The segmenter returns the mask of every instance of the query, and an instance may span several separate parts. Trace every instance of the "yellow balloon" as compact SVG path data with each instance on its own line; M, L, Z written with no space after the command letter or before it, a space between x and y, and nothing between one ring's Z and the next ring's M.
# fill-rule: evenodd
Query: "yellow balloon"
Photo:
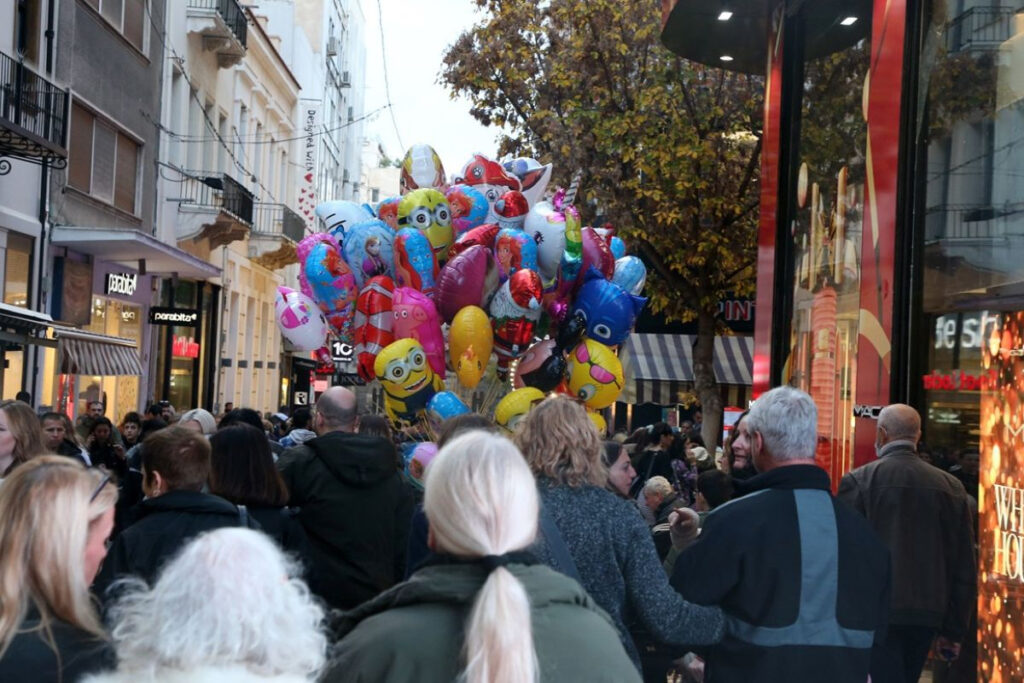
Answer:
M599 435L604 439L607 435L607 423L604 417L600 413L592 411L587 412L589 418L594 424L598 431Z
M495 408L495 422L510 433L515 431L516 426L535 404L545 399L546 395L539 389L532 387L524 387L513 391L501 399Z
M449 345L450 361L453 368L457 368L460 359L470 346L485 369L488 365L493 347L493 333L490 320L486 312L478 306L466 306L459 310L454 317L450 327L449 338Z
M568 384L571 394L583 401L588 408L596 410L610 406L616 399L623 388L624 376L621 363L613 351L605 345L585 337L572 351L569 355L567 372L568 376Z
M474 388L478 385L482 378L487 367L477 355L471 344L455 362L455 373L459 383L468 388Z
M420 342L407 338L398 340L387 346L377 355L374 365L375 374L385 391L385 410L394 423L413 422L425 409L427 404L434 394L443 388L442 380L433 371L428 363L426 354Z

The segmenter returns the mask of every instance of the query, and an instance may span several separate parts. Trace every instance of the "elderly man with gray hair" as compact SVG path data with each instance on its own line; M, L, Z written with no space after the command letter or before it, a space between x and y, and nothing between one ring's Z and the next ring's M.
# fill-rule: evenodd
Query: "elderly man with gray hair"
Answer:
M742 426L759 475L747 481L748 494L714 509L705 520L700 536L676 561L671 584L687 599L698 604L720 606L726 614L726 635L720 644L711 647L706 653L705 681L709 683L800 681L804 683L863 683L867 680L873 643L887 622L889 566L888 551L861 516L831 496L828 474L815 464L817 408L809 395L790 387L778 387L757 398Z
M878 459L843 476L838 497L862 513L891 551L892 585L889 624L884 642L874 653L871 672L874 683L918 682L933 640L938 636L938 652L947 662L957 658L963 639L975 637L967 630L975 598L976 573L971 502L960 480L917 457L917 444L921 435L921 419L914 407L894 403L879 413L875 445Z
M332 608L349 609L374 597L404 578L407 539L413 510L413 495L398 471L396 449L392 442L381 437L355 433L357 421L357 403L355 394L347 388L336 386L328 389L316 403L311 425L318 436L285 452L277 464L290 494L289 507L299 507L298 519L307 533L313 550L314 562L310 585Z

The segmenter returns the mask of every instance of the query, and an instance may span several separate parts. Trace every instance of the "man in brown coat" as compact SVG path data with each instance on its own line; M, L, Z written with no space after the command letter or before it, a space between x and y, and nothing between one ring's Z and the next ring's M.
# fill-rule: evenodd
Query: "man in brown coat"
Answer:
M847 473L841 481L838 497L863 514L890 550L892 566L891 601L888 632L884 643L876 646L872 656L871 674L873 683L917 682L936 634L940 653L949 660L957 656L963 639L974 637L966 632L976 592L976 565L971 515L967 495L961 481L917 457L916 449L921 433L920 415L910 406L894 403L879 413L876 441L877 460Z

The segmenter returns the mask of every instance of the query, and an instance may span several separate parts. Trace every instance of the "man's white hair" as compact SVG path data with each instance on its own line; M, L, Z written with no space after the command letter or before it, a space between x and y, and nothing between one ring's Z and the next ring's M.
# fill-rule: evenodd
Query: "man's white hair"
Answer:
M659 475L650 478L644 485L642 491L644 495L658 495L663 498L667 497L672 494L673 489L671 483L664 477Z
M324 612L297 574L298 567L262 532L241 528L223 528L201 535L189 543L164 569L151 589L139 581L114 605L112 634L119 661L119 671L137 672L137 680L160 680L162 670L187 671L204 667L244 667L257 676L293 675L315 680L325 663L327 643L323 624Z
M774 461L782 461L814 458L817 444L817 408L810 396L802 391L786 385L768 391L755 401L746 418L746 428L748 432L761 434L763 447Z

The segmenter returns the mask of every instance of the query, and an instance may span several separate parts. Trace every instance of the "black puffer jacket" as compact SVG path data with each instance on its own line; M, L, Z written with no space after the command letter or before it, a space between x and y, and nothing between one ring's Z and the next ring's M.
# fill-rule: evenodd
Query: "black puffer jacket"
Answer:
M377 437L339 432L330 432L287 451L278 464L290 494L289 506L300 508L298 518L305 529L313 550L315 579L311 583L312 589L333 607L348 609L368 600L401 580L404 574L406 546L413 506L413 496L397 469L395 447L390 441Z
M115 538L93 587L100 599L110 600L105 591L113 581L124 576L136 576L152 584L164 563L194 537L204 532L224 527L243 526L260 529L258 522L248 514L243 515L238 507L219 497L199 492L176 490L143 501L135 509L137 520Z
M35 683L75 683L88 674L100 672L116 667L116 659L112 648L106 643L68 623L51 618L50 629L57 652L51 646L40 629L41 621L37 610L30 608L29 613L19 628L9 647L0 659L0 681L8 682L31 681Z

